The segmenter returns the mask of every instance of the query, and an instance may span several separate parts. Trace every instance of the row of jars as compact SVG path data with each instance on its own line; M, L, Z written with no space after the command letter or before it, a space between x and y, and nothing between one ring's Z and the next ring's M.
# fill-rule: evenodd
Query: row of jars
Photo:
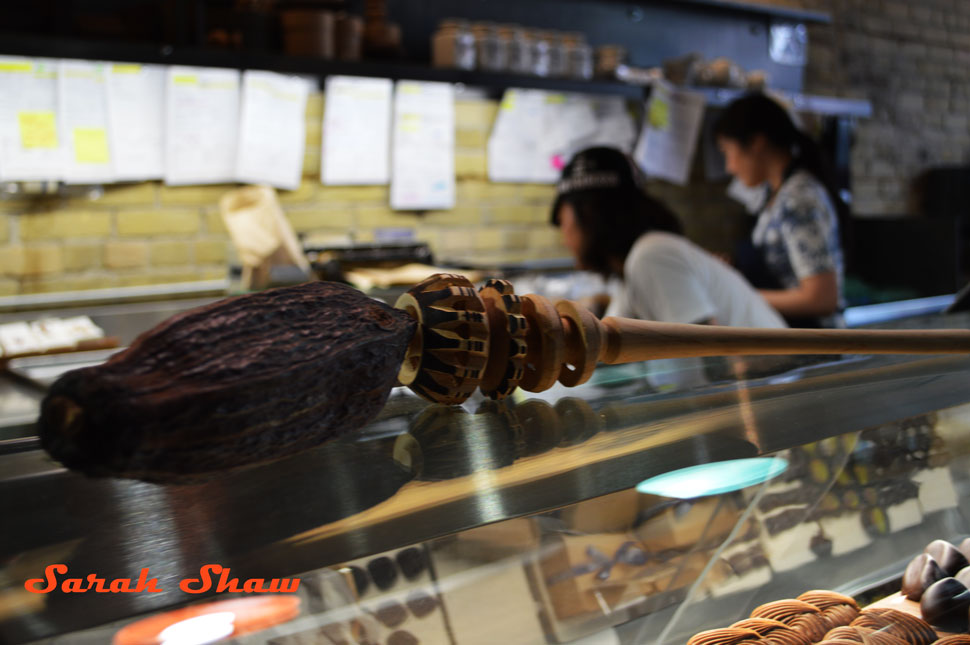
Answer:
M432 38L433 66L438 67L513 73L546 77L567 77L579 79L591 79L595 75L611 74L612 69L601 69L605 65L614 67L621 62L624 52L614 45L599 48L594 66L594 52L581 33L527 29L521 26L478 22L474 23L457 19L449 19L442 22Z

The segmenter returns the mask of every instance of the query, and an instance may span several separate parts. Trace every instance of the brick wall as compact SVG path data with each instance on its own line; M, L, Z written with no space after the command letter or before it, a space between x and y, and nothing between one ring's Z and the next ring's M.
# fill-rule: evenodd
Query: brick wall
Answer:
M216 203L230 185L167 187L156 181L136 184L107 186L100 198L44 198L0 200L0 296L7 295L225 278L232 251ZM416 238L427 242L438 257L461 258L473 257L493 261L565 256L557 231L546 224L554 187L547 185L492 184L486 180L486 142L498 105L491 100L460 100L456 102L456 146L457 204L452 210L417 213L390 211L387 186L332 187L319 184L321 122L324 103L322 94L312 95L307 108L307 145L303 181L296 191L280 191L280 200L295 231L310 235L353 235L358 241L372 241L379 228L412 229Z
M970 143L970 2L959 0L761 0L767 3L827 11L833 15L833 24L812 26L806 92L870 99L875 116L859 123L852 161L856 215L909 214L911 181L928 166L966 161ZM224 276L231 250L215 204L228 186L172 188L150 182L124 186L109 186L101 199L0 200L0 295L209 279ZM453 210L420 214L391 212L386 187L326 187L319 185L320 137L323 97L317 94L308 104L305 179L299 190L280 194L289 219L298 233L353 233L361 241L371 240L377 228L409 228L440 257L474 257L493 261L566 255L555 230L546 224L552 186L492 184L485 179L485 143L497 109L496 101L464 99L456 103L456 139L457 205ZM728 251L745 224L741 207L724 196L725 185L705 182L698 162L691 185L685 188L654 181L650 189L683 218L689 236L711 250Z

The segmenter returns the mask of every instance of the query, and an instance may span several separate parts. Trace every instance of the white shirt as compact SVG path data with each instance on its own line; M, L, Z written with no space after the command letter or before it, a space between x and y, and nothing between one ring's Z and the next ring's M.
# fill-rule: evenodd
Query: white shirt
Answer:
M717 324L729 326L778 328L786 326L782 318L750 285L736 270L681 236L663 232L650 232L641 236L633 245L625 261L623 285L605 314L665 322L696 323L714 319Z

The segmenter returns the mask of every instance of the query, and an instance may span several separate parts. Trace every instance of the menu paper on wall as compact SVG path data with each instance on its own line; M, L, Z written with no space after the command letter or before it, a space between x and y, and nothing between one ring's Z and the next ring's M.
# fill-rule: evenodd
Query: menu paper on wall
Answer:
M242 182L269 185L282 189L293 190L299 187L302 171L305 143L305 116L307 99L310 89L310 81L299 77L263 71L248 70L243 73L242 101L236 162L236 179Z
M108 119L105 82L105 63L80 60L60 60L58 66L57 84L59 124L64 138L63 179L68 183L100 183L114 181L112 158L108 134Z
M105 85L107 92L108 132L115 177L117 181L130 181L162 178L164 174L164 109L166 72L164 66L123 63L106 63L105 68Z
M62 175L62 152L57 120L57 60L0 56L0 147L0 181L59 180Z
M558 179L562 168L572 155L584 146L584 142L593 140L603 125L597 115L595 100L587 95L554 93L538 90L509 89L505 93L488 144L488 172L490 181L502 182L555 183Z
M239 128L239 97L240 73L233 69L173 66L168 68L166 78L165 145L165 183L172 185L201 184L231 182L235 180L237 140Z
M395 92L392 163L390 201L392 209L446 209L454 206L455 197L454 146L454 92L452 84L435 82L397 81Z
M393 85L390 79L340 76L327 77L325 88L326 105L323 119L322 140L321 181L328 185L350 185L387 184L390 180L390 138Z
M665 81L654 81L646 107L644 124L633 156L648 177L665 179L680 185L687 185L699 133L702 125L706 101L703 95L678 89Z

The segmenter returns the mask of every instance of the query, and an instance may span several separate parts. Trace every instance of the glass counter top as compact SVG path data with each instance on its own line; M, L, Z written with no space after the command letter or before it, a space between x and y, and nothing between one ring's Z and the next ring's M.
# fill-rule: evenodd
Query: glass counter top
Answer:
M81 594L23 598L26 604L0 612L0 641L24 642L186 602L176 581L196 575L203 564L218 563L244 578L288 576L504 520L546 511L629 488L648 478L688 466L763 455L970 402L970 356L851 356L658 361L598 369L589 383L575 388L556 388L538 395L521 393L506 404L477 399L457 408L429 404L398 388L376 420L358 432L290 458L194 484L162 485L122 479L90 479L63 469L39 450L0 455L0 507L7 525L0 538L0 594L24 594L24 579L41 575L47 563L63 562L80 574L134 578L147 566L165 591L153 594L113 594L93 600ZM945 326L970 327L970 315L947 317Z

